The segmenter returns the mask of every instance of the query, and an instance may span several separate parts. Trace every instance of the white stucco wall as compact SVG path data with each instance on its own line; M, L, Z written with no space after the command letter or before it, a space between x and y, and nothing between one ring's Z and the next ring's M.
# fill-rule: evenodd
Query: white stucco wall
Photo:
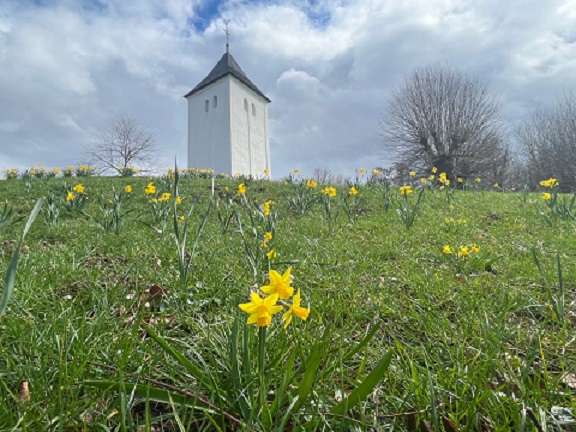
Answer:
M231 175L242 174L263 177L265 169L270 168L270 151L269 146L267 101L234 77L229 75L188 98L189 116L188 145L188 168L212 168L218 173L226 173ZM218 101L217 108L213 106L214 95ZM208 111L205 109L206 100L210 101Z
M228 81L224 79L217 82L188 97L188 168L214 169L216 173L230 173L231 165L230 132L230 94ZM217 106L214 108L214 97L217 97ZM206 101L208 101L208 109L206 112Z
M231 118L232 174L240 173L247 174L262 178L265 169L270 168L270 155L268 131L268 117L267 106L268 102L238 80L230 76Z

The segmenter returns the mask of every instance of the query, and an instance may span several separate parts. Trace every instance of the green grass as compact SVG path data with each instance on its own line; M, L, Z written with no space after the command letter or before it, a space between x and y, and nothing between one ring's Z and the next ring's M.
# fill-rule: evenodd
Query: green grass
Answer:
M281 387L287 362L294 352L293 379L284 391L290 405L315 349L322 355L308 400L289 422L293 430L427 430L539 430L557 430L558 406L576 412L574 373L576 369L576 220L559 219L553 228L537 212L540 195L495 192L455 191L449 207L445 193L430 189L424 194L412 226L407 230L395 208L404 202L396 187L391 192L395 207L386 212L382 208L382 189L376 186L358 188L363 203L355 224L341 210L334 221L339 196L331 203L332 223L326 220L325 209L320 199L305 216L289 206L290 197L296 196L298 186L256 180L248 184L247 198L261 203L272 199L278 215L272 245L279 255L271 267L282 273L289 267L311 313L306 323L296 318L286 332L275 314L266 343L270 402ZM155 380L195 394L237 418L242 417L237 394L224 398L235 389L229 343L235 319L247 320L237 304L246 302L252 285L265 286L268 259L263 257L255 277L235 222L224 234L212 205L186 283L182 286L172 218L161 233L149 226L154 224L144 191L148 178L95 178L34 180L29 190L24 180L0 181L0 202L7 200L13 211L13 223L0 224L0 275L5 275L29 214L38 198L82 182L88 198L82 212L67 212L59 200L60 222L50 227L40 213L21 248L15 291L6 313L0 317L0 430L26 431L53 430L234 430L217 412L179 404L159 403L132 393L132 384ZM211 181L181 179L179 214L185 214L198 194L200 201L188 220L188 252L210 202ZM105 231L96 221L102 214L98 196L111 200L113 187L118 192L130 183L134 189L121 232ZM392 358L383 378L358 405L341 413L338 403L376 369L380 359L392 349ZM138 323L142 320L201 369L216 385L210 390L155 343ZM454 248L476 244L481 251L466 260L454 260L441 252L446 244ZM241 367L256 368L258 328L241 326L255 359L240 359ZM554 315L549 292L559 300L557 253L562 267L565 316ZM237 197L234 202L250 245L259 245L250 235L249 208ZM279 427L279 417L272 417L273 426L262 423L262 413L256 413L243 430L264 430ZM378 329L367 345L348 359L346 353L376 325ZM217 180L217 194L236 189L240 181ZM119 387L106 391L85 384L91 380L116 382ZM29 382L29 401L20 401L18 389L23 381ZM533 247L547 276L549 293L533 258ZM161 287L162 299L152 299L146 290L153 286ZM253 380L244 375L246 386L258 386L255 369ZM466 223L445 224L445 218L466 219ZM173 192L156 179L158 192ZM348 191L339 187L338 196Z

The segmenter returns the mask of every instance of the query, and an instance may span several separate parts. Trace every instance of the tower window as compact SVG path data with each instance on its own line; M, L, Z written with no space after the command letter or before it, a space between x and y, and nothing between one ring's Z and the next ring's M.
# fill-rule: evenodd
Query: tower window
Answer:
M217 96L214 96L213 99L213 108L216 108L218 103Z
M209 110L209 102L208 98L205 102L205 112L208 112Z
M255 116L256 114L256 108L253 102L252 105L252 115Z
M248 111L248 104L247 99L244 99L244 109L247 113Z

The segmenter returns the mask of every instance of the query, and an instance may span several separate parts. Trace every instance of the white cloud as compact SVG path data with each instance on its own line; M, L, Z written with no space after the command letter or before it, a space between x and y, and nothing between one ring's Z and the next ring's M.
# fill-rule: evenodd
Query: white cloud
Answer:
M43 7L30 2L10 1L0 3L0 167L25 167L42 161L49 166L64 166L81 161L81 147L89 144L92 136L112 114L122 111L156 134L167 164L175 154L182 162L186 155L186 103L182 96L207 74L225 50L221 17L231 18L231 52L252 81L272 99L270 109L272 160L275 175L280 176L298 166L307 175L317 166L352 175L355 168L382 165L378 121L391 88L415 67L437 61L483 77L503 98L507 118L513 120L524 117L535 105L550 102L572 82L576 63L576 1L512 0L504 3L494 0L417 0L409 2L376 0L321 0L314 2L295 0L249 3L238 0L223 1L205 29L200 31L190 23L201 18L195 12L207 6L203 0L154 0L79 2L72 0L56 0Z

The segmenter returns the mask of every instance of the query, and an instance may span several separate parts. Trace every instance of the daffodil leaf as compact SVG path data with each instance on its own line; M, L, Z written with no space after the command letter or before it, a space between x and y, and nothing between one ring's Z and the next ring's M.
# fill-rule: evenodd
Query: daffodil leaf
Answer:
M40 211L43 201L43 197L40 197L36 203L30 215L14 253L6 274L3 291L0 296L0 317L2 316L6 309L14 291L14 286L19 257L20 249L26 235L35 219Z
M381 380L388 370L392 357L393 351L389 350L381 359L377 365L365 379L362 383L357 386L350 394L331 410L332 414L344 415L346 411L352 408L359 403L363 401L370 395L374 388Z

